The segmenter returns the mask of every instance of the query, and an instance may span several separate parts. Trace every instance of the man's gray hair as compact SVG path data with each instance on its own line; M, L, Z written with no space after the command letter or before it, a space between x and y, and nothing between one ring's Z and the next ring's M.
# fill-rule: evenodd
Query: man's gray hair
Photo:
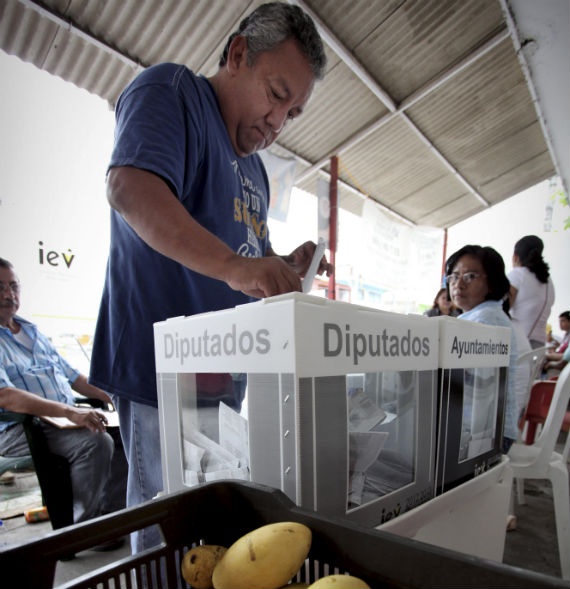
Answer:
M313 21L300 7L282 2L272 2L266 4L262 4L242 21L237 31L230 35L219 62L219 66L223 67L227 62L230 44L237 35L241 35L246 38L248 51L248 66L252 65L259 54L273 50L281 43L289 39L293 39L310 64L316 79L320 80L325 76L326 62L326 56L323 44Z

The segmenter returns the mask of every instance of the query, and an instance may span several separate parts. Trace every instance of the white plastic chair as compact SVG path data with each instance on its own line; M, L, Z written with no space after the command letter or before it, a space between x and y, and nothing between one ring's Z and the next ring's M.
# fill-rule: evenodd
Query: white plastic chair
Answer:
M508 455L516 482L519 499L524 499L523 487L525 479L547 479L551 481L553 492L555 518L562 575L563 579L570 579L570 497L568 464L567 464L570 448L570 433L568 436L562 453L555 452L555 447L560 431L570 396L570 365L566 365L557 381L549 411L545 422L540 434L532 445L517 442L512 445Z

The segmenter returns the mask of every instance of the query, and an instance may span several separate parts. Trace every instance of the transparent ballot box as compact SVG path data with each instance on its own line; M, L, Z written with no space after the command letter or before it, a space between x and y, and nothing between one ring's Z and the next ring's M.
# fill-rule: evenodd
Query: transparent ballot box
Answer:
M280 489L298 505L330 515L341 515L368 525L377 525L433 498L435 479L438 336L438 324L430 319L384 312L294 292L223 311L184 318L171 319L155 325L155 343L165 491L169 492L216 479L248 479Z
M490 326L446 317L436 318L440 330L438 420L438 448L436 464L436 494L445 491L485 471L500 461L506 401L508 372L510 356L511 328Z

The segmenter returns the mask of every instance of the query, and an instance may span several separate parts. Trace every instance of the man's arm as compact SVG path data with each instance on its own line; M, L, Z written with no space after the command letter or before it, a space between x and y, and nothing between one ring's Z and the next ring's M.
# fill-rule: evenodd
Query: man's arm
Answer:
M83 375L81 373L71 385L71 388L78 393L86 397L98 399L108 404L112 404L111 398L103 390L88 383L87 378Z
M172 192L165 181L155 174L137 168L125 166L113 168L109 172L107 184L107 197L110 204L148 245L160 253L201 274L226 282L230 287L255 297L265 297L301 289L300 277L288 263L278 256L268 256L261 258L245 258L234 253L227 245L197 222L186 210Z
M545 357L546 361L559 361L562 359L563 355L562 353L554 352L546 352Z
M107 420L103 414L93 409L78 408L67 404L55 401L49 400L29 392L19 389L11 387L0 388L0 408L10 411L29 414L36 416L65 417L77 425L88 428L91 432L104 432Z

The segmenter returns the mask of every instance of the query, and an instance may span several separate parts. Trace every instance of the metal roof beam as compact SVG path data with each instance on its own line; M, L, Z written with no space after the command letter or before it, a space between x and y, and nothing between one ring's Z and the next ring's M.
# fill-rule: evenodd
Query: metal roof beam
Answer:
M295 4L301 7L313 20L322 38L340 58L377 98L392 112L396 111L397 106L395 102L392 98L378 83L370 74L368 71L357 59L338 39L314 11L302 0L287 0L291 4Z
M376 205L387 213L396 217L401 221L415 227L416 223L387 206L380 203L374 199L372 199ZM338 177L338 183L341 188L365 200L366 199L371 198L368 194L364 193ZM304 165L310 166L311 162L287 148L280 145L278 145L279 149L283 151L289 156L294 158ZM327 171L321 168L320 167L316 172L330 181L331 174ZM297 178L295 178L295 183L297 183Z
M67 30L75 35L107 53L112 55L138 71L144 69L148 65L141 63L117 48L105 42L90 32L80 27L69 19L63 17L36 0L16 0L22 5L34 11L43 17L53 22L63 29Z
M422 97L435 89L486 53L504 39L504 33L493 39L458 65L448 70L429 84L403 101L403 106L397 107L395 102L362 65L328 28L303 0L287 0L291 3L297 4L312 17L321 35L325 41L348 67L356 74L372 93L389 109L390 113L384 116L369 127L363 129L333 150L326 156L311 166L297 181L302 181L328 162L331 154L339 155L350 147L361 141L366 137L389 121L394 116L403 116L405 108L409 107ZM487 207L491 206L433 144L423 133L419 128L412 124L409 118L405 116L405 122L412 127L415 132L445 166L452 171L456 177L469 191L476 199Z

